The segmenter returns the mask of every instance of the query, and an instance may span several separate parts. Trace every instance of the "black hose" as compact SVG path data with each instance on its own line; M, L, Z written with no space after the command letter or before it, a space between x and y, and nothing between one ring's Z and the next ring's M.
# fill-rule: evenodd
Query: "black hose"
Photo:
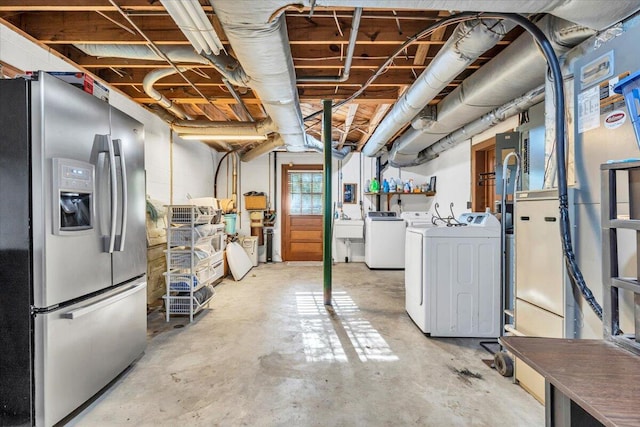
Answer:
M217 198L217 184L218 174L220 170L220 167L222 163L227 156L233 152L234 151L230 151L225 153L218 163L215 174L214 175L214 197Z
M517 14L485 13L480 16L510 19L525 29L531 35L541 48L551 72L553 79L553 87L555 95L555 151L557 162L560 224L561 236L565 261L572 285L578 288L598 318L602 320L602 308L587 285L576 261L570 232L571 228L568 210L568 197L565 152L565 121L564 110L565 106L563 80L559 62L551 44L543 32L525 17ZM614 328L613 335L619 334L619 328Z

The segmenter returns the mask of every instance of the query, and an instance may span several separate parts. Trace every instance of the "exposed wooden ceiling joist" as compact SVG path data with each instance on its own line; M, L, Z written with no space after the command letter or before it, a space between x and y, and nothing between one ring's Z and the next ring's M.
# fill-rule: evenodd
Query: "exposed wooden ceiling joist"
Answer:
M172 67L167 62L130 59L89 57L72 45L78 43L141 45L148 43L129 24L109 0L1 0L0 5L0 21L58 55L88 71L140 104L147 106L157 103L142 91L142 80L152 70ZM319 110L323 99L331 99L335 102L345 100L361 87L378 68L407 38L431 25L443 16L449 15L448 11L422 10L385 10L364 8L362 15L349 79L345 82L306 82L297 84L303 117ZM339 144L355 144L361 149L399 96L429 64L455 28L450 26L435 31L429 36L407 47L375 81L358 97L335 111L332 125ZM316 7L312 17L308 8L301 11L289 10L285 12L292 59L297 76L338 76L344 68L353 12L353 8L336 8ZM169 76L156 83L155 88L172 101L182 105L195 118L215 121L246 120L246 116L222 82L220 75L210 64L179 64L197 66L198 72L186 71L188 78L203 94L204 99L178 75ZM158 0L116 0L118 4L153 43L162 46L189 46L185 37ZM436 104L465 78L481 67L521 33L516 29L495 47L482 55L442 91L430 104ZM242 89L241 97L253 117L257 120L266 117L264 108L251 89ZM228 52L233 56L233 51L208 0L199 0ZM319 138L321 119L314 119L304 123L309 133Z

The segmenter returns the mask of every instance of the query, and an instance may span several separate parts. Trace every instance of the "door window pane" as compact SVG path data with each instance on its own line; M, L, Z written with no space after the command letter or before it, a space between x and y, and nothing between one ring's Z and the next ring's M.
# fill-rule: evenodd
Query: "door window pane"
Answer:
M306 171L289 172L290 211L291 215L322 215L323 173L320 171L316 172Z

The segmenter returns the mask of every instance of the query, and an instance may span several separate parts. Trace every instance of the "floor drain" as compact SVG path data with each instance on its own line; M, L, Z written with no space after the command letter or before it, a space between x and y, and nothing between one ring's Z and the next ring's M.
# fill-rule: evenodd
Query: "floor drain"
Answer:
M178 324L173 327L176 329L182 328L186 325L181 324Z

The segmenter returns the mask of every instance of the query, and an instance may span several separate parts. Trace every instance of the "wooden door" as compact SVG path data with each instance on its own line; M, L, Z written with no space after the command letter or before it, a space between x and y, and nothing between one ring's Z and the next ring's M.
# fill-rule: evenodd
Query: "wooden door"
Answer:
M495 160L496 155L495 144L495 137L472 146L471 148L472 190L472 211L477 212L484 212L488 206L492 211L495 211Z
M282 247L283 261L321 261L323 257L323 178L322 165L282 165L282 218L283 230Z

